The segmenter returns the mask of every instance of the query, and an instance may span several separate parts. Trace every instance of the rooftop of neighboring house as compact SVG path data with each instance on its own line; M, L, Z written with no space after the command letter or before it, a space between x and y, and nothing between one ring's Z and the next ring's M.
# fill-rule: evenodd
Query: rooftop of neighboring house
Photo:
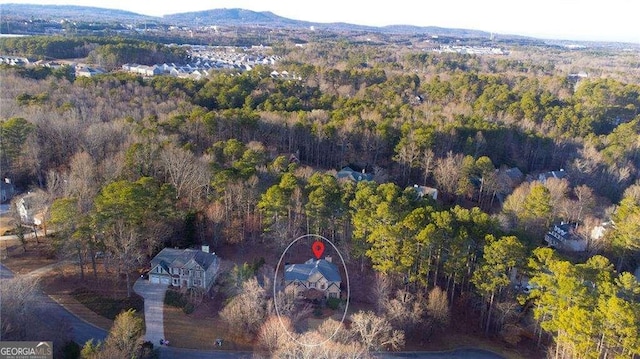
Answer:
M576 228L576 224L562 222L559 224L555 224L552 229L547 233L559 239L564 240L583 240L584 238L577 233Z
M373 174L366 173L364 169L360 172L356 171L348 166L341 169L337 174L337 179L349 179L356 182L365 181L373 181Z

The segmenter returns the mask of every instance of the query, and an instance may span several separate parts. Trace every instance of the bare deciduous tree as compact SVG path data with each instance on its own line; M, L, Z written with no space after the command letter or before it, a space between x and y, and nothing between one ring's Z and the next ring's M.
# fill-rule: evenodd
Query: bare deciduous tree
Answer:
M457 190L459 179L460 181L463 156L460 154L453 154L450 150L445 158L440 158L436 160L436 164L433 172L434 178L438 186L438 188L447 193L451 194L455 194Z
M280 318L272 315L261 326L256 339L256 348L262 353L267 354L267 357L272 357L273 353L279 348L284 346L286 342L291 340L290 335L295 335L295 333L291 322L288 317L281 316Z
M423 317L426 312L427 303L423 300L421 296L417 296L405 290L398 290L394 298L388 299L384 305L386 317L392 324L396 328L402 329L406 333L413 330L423 321Z
M70 165L70 170L66 180L65 192L65 196L77 198L79 207L81 213L86 213L90 211L93 200L97 193L99 188L97 179L96 166L95 162L91 156L86 152L78 152L71 158Z
M138 233L121 219L115 221L104 241L105 246L108 252L114 256L117 264L119 273L124 274L126 279L127 287L127 296L130 297L132 288L130 274L141 262L143 256L140 243L140 237Z
M33 277L20 276L10 279L5 279L0 281L0 287L2 295L0 296L1 332L0 332L2 340L25 340L29 327L30 320L35 313L33 308L39 303L38 292L39 284L37 279Z
M20 276L12 278L0 280L0 341L38 341L46 338L54 343L54 358L62 355L61 349L70 339L71 329L67 322L58 320L52 321L50 309L44 300L44 295L39 289L39 283L37 278L33 276Z
M232 335L238 336L255 334L259 329L266 315L266 309L265 290L260 286L254 277L244 282L241 293L235 297L225 306L220 313L220 317L226 322Z
M392 294L393 288L393 284L392 280L389 276L380 273L376 273L375 282L372 289L372 299L375 303L376 307L375 309L378 314L383 313L385 309L385 306L389 299Z
M426 186L427 180L432 173L434 167L435 155L431 149L427 149L423 151L420 157L420 166L423 171L423 177L424 175L423 181Z
M171 144L162 149L160 157L162 166L166 174L168 182L172 184L176 190L177 199L186 197L190 204L191 204L202 195L204 189L209 184L209 177L207 164L195 157L193 153L189 151L175 146Z
M427 307L426 308L428 315L441 325L444 326L448 324L450 319L450 309L447 297L447 293L437 286L430 290L428 297Z
M314 359L318 358L327 359L365 359L370 357L368 353L363 346L356 342L352 342L344 344L329 340L316 331L312 331L295 337L296 341L290 340L280 347L274 352L272 357L278 358L295 359Z
M376 351L384 349L388 349L397 350L404 346L404 332L399 330L395 330L389 321L382 317L377 316L372 312L365 312L361 311L356 313L352 316L352 322L351 327L355 338L365 347L367 351Z
M566 206L564 202L568 201L569 187L569 182L565 179L550 178L545 181L544 185L549 191L551 199L551 203L553 215L554 218L562 217L562 208Z

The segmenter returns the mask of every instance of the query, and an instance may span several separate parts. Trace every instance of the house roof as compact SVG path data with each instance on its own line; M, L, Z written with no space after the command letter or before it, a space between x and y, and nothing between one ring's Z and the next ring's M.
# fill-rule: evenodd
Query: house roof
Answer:
M551 171L544 173L540 174L539 179L539 180L543 181L547 179L552 178L561 179L566 177L566 173L563 168L558 171Z
M548 234L552 235L556 238L563 241L570 240L584 240L575 230L575 225L568 223L562 223L560 224L556 224Z
M356 182L365 181L372 181L374 176L371 174L358 172L349 167L343 167L337 174L337 179L349 179Z
M336 265L324 259L314 260L315 259L310 259L303 264L297 264L285 265L284 281L295 281L293 280L306 281L310 277L316 273L320 273L327 281L334 282L341 282L341 277Z
M505 174L513 181L521 181L524 176L521 170L517 167L513 167L506 170L505 169Z
M152 268L158 265L163 266L166 270L170 267L183 267L189 263L192 260L199 265L206 271L212 264L216 262L217 258L215 254L206 253L200 250L188 249L183 249L163 248L151 261L151 266Z
M553 247L558 247L573 251L583 251L587 249L587 240L576 231L575 224L562 223L554 225L552 229L546 234L544 239Z
M409 188L413 188L416 191L419 197L430 196L435 198L438 194L438 190L435 188L424 186L413 185L415 186Z

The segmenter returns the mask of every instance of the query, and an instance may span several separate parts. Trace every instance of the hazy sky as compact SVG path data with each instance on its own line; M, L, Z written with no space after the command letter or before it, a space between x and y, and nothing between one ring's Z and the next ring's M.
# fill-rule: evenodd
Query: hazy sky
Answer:
M174 13L223 8L241 8L259 11L271 11L278 15L295 19L319 22L347 22L357 24L381 26L395 24L407 24L425 26L455 27L550 38L582 40L608 40L640 43L640 0L536 0L532 1L514 0L395 0L391 1L379 0L326 0L316 1L294 0L165 0L157 1L115 0L0 0L0 3L23 3L83 5L127 10L142 14L158 16Z

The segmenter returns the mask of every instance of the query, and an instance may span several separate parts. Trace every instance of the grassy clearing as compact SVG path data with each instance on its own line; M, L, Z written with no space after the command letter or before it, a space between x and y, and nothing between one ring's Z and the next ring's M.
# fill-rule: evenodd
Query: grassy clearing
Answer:
M129 298L123 298L115 299L111 297L101 295L87 288L77 288L70 293L78 302L79 302L99 315L114 320L117 315L121 312L131 308L136 310L139 313L144 313L144 303L143 298L136 294L134 294Z
M235 342L229 338L226 326L218 317L208 318L200 316L186 314L179 308L164 305L164 325L165 337L170 341L171 345L176 347L206 350L251 350L252 346L248 343L241 343ZM222 347L214 347L216 338L224 339Z

